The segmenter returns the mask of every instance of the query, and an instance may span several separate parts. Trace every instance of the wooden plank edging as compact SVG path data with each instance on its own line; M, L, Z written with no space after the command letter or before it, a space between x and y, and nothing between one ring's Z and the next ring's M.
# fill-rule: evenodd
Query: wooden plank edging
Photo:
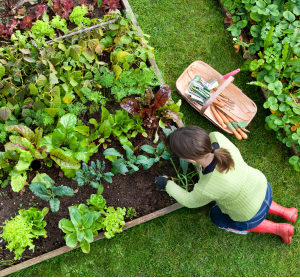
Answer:
M77 247L73 248L66 246L59 248L47 253L12 266L0 271L0 277L6 276L15 272L29 267L44 261L66 253L78 248L79 248L79 244ZM177 210L184 206L178 203L175 204L154 212L138 218L129 222L127 222L123 228L123 231L133 227L138 225L149 221ZM93 243L101 239L105 238L104 233L105 232L101 232L94 240Z

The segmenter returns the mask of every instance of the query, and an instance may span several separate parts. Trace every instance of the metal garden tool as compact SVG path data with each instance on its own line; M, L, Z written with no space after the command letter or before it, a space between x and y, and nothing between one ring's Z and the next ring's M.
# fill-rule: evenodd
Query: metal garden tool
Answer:
M218 87L219 83L219 80L223 80L240 72L240 68L237 69L231 72L226 74L218 79L214 78L209 79L207 82L208 89L211 90L217 87Z

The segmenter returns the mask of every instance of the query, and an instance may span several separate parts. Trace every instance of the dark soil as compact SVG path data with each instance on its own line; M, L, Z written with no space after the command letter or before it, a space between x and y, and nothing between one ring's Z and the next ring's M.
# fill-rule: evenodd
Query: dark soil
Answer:
M154 183L155 177L162 175L175 176L175 171L169 161L162 160L162 161L154 165L147 171L142 170L130 175L114 175L112 184L103 181L104 190L103 195L107 202L107 206L122 207L133 207L137 212L137 217L143 216L173 204L175 200L168 196L166 192L157 190ZM97 191L97 190L88 185L79 187L76 182L65 177L59 168L55 167L55 162L52 168L45 166L38 172L42 173L46 173L55 181L55 185L66 185L71 187L76 192L74 196L70 196L60 197L61 204L60 210L56 213L49 212L45 218L47 225L45 228L47 231L47 238L41 238L34 241L35 246L35 253L27 250L23 253L23 260L13 263L18 263L56 249L65 245L64 234L58 227L59 220L63 218L69 218L68 207L76 204L85 203L88 198ZM49 203L38 198L29 189L27 185L22 192L17 193L12 191L10 186L1 190L0 213L0 224L15 216L20 208L27 209L30 207L36 207L40 209L44 207L49 207ZM0 262L6 260L13 260L14 254L5 248L5 242L0 243ZM103 149L100 147L98 153L94 154L90 160L104 160ZM114 141L109 145L124 153L124 151L119 142ZM28 185L36 175L37 171L27 171L28 179ZM150 139L143 138L142 144L147 144L154 145ZM106 171L110 171L111 167L110 162L106 160ZM131 142L136 146L140 141L139 136ZM0 266L0 270L5 268L8 266ZM160 133L160 137L164 136Z

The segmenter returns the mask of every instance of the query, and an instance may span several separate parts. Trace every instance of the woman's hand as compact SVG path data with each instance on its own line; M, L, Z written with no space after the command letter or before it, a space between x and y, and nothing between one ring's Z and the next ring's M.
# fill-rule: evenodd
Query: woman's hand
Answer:
M168 181L172 179L171 178L164 176L158 176L160 177L156 177L155 181L156 187L159 190L165 190L166 186Z

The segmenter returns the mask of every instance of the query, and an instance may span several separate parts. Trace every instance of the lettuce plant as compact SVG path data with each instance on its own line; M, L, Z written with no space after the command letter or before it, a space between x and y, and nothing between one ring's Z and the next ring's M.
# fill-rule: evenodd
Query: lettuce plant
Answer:
M59 227L65 234L65 240L68 247L75 248L79 242L81 249L84 253L90 253L90 244L98 234L98 231L105 230L104 235L108 238L112 238L117 233L122 232L122 229L125 224L124 218L126 215L126 208L120 208L106 207L106 202L102 195L100 193L96 194L92 194L89 200L87 200L88 206L84 204L69 207L70 219L63 218L59 222Z
M0 235L7 243L6 248L15 253L14 259L17 260L21 258L23 253L27 247L34 252L35 245L33 243L33 239L37 238L41 236L46 237L46 231L44 228L47 224L44 218L48 212L48 208L45 208L41 211L36 208L30 208L26 210L23 209L19 210L19 214L10 220L5 221L3 227L2 225L3 230Z
M88 10L87 6L83 5L79 6L76 6L73 10L69 17L69 19L70 21L75 23L76 25L80 27L84 26L88 26L91 24L91 20L85 16L88 11Z

